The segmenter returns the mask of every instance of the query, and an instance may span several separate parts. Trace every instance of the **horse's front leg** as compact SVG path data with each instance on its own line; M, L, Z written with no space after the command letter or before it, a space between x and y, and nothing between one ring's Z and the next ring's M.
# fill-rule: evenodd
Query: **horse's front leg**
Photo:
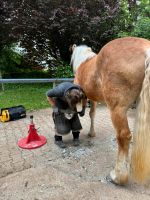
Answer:
M95 132L94 125L94 121L96 110L97 102L93 101L92 101L90 110L89 114L91 121L90 130L88 134L88 136L93 137L95 137L96 133Z
M112 121L117 133L118 152L116 163L114 170L111 171L110 174L112 181L117 184L122 185L126 184L128 182L128 178L130 169L129 161L128 157L129 145L131 139L131 135L128 124L126 113L126 108L116 107L115 109L111 110L111 115Z

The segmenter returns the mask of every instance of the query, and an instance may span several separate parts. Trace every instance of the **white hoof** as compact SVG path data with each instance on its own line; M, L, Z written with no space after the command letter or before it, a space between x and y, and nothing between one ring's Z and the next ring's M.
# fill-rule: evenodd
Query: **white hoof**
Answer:
M126 185L128 182L128 173L121 174L120 172L115 173L117 172L114 170L113 169L110 173L110 177L113 183L114 183L118 185Z

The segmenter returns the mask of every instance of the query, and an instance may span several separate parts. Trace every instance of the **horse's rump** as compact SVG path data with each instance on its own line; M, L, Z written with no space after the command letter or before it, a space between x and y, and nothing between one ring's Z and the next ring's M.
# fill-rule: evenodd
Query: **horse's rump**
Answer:
M150 41L140 38L127 38L123 38L114 40L105 45L96 56L80 64L76 71L75 82L81 86L85 91L89 99L96 101L105 101L105 93L110 94L110 90L113 91L113 96L115 91L117 93L125 90L128 94L133 96L133 100L131 100L130 104L134 102L138 95L139 95L142 84L144 78L146 50L149 46L150 49Z

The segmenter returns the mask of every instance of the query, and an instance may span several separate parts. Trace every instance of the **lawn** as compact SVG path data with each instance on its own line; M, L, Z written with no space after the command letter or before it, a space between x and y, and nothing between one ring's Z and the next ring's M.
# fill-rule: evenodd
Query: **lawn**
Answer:
M46 91L51 88L52 88L52 84L48 83L36 83L28 84L24 83L26 84L6 84L4 85L5 89L4 91L0 90L0 108L13 107L11 106L23 105L26 109L27 110L35 110L45 108L50 106L46 98ZM0 88L1 90L1 86Z

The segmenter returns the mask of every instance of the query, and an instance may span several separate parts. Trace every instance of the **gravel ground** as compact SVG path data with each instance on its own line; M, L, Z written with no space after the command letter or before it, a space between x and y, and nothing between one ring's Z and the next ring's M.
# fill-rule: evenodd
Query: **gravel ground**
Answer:
M143 199L144 200L150 199L150 193L149 186L145 187L137 184L130 180L128 185L124 187L116 186L106 181L106 177L114 165L116 157L116 144L115 133L110 118L108 109L102 105L98 105L96 117L95 128L97 135L95 138L88 138L87 134L89 129L90 121L87 108L85 117L81 118L81 122L83 126L80 138L81 143L79 147L74 147L72 143L72 135L70 134L63 138L67 146L67 149L59 149L54 143L53 138L54 134L53 123L51 116L51 109L45 109L28 113L28 116L33 114L36 128L39 128L39 134L44 135L47 139L47 144L40 148L32 150L23 150L18 147L17 143L20 138L27 136L29 117L16 121L5 123L0 123L0 132L1 136L0 141L0 200L77 200L109 200L113 199L124 200L132 199L139 200ZM129 110L128 115L129 123L132 133L133 129L135 110Z

